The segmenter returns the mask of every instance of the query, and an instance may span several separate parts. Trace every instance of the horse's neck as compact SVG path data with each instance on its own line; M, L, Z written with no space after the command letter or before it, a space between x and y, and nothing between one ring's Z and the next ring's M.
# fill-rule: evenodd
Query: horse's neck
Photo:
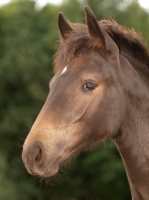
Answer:
M125 123L122 128L121 138L116 140L115 141L124 163L129 182L133 198L133 200L148 200L149 198L149 135L148 130L146 127L146 123L144 122L142 118L142 122L139 121L133 117L131 113L131 117L127 116L130 121ZM137 113L133 113L134 115Z
M124 75L124 79L126 84L126 106L126 115L120 131L121 131L120 137L114 140L120 153L124 163L129 182L132 194L133 200L149 200L149 86L146 85L145 80L144 82L138 73L132 68L128 70L125 66L123 70Z

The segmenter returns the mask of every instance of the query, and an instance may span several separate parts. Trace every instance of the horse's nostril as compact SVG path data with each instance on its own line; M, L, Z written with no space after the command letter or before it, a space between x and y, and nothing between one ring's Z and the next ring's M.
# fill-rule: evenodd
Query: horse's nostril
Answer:
M24 145L22 154L22 158L25 165L29 173L35 175L41 170L45 163L44 164L45 156L45 150L44 146L42 142L37 141L33 143L28 145Z
M41 151L40 147L35 147L38 148L37 151L37 155L35 157L35 161L38 165L39 160L40 161L42 157L42 149Z
M39 168L42 164L43 165L44 160L45 156L45 152L43 144L40 142L38 141L34 143L33 144L28 146L23 149L22 157L23 161L26 165L27 166L31 167L32 168L34 166L38 166Z
M44 148L41 142L37 142L35 143L34 144L34 160L36 165L38 165L42 164L42 163L44 159L44 155L45 157L44 152Z

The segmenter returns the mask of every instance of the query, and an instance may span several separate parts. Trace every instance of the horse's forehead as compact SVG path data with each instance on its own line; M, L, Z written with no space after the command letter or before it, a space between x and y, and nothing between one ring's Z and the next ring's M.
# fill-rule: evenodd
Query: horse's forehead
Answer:
M98 53L94 52L89 53L91 54L80 55L76 57L75 57L62 67L61 71L59 73L58 77L68 77L66 78L70 77L66 75L71 75L71 77L77 73L81 73L81 74L86 72L86 73L90 72L96 73L100 71L100 72L103 71L103 66L107 65L107 61ZM106 68L105 69L106 71Z

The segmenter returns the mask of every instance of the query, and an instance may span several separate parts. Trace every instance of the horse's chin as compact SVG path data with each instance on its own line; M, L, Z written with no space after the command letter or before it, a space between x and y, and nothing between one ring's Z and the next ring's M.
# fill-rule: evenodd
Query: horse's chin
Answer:
M47 178L51 177L57 174L58 170L59 170L59 166L58 165L56 166L52 166L47 169L49 170L47 170L41 175L39 175L40 177Z

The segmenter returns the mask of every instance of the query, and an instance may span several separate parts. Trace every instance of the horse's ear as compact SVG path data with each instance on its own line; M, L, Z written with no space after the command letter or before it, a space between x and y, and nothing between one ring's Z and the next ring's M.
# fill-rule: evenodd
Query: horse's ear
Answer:
M63 14L63 13L60 12L58 18L58 27L61 35L63 39L66 39L67 38L69 33L73 31L72 27L70 25L66 19L65 18Z
M104 46L105 47L106 47L106 43L105 38L103 34L103 30L101 30L101 27L100 27L96 18L94 14L90 8L89 6L85 6L86 21L89 33L92 38L96 39L96 41L98 41L100 45Z

